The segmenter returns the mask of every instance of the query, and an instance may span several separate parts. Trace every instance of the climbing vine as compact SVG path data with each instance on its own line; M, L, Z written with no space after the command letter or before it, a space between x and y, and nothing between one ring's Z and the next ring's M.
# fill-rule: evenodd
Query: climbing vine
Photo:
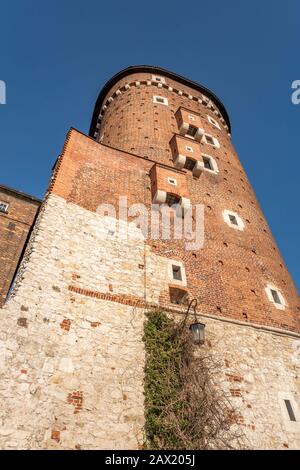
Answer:
M197 355L187 328L181 329L176 322L161 311L148 312L144 330L144 339L146 351L145 380L145 447L149 449L227 449L238 448L242 446L243 437L240 427L236 425L236 413L223 391L216 384L214 380L220 370L220 365L207 352L204 348L197 348Z

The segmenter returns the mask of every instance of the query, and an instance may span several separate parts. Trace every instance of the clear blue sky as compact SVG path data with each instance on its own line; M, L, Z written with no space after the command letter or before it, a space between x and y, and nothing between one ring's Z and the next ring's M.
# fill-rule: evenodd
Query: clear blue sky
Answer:
M5 80L7 87L7 105L0 105L0 182L42 198L49 179L51 167L61 150L66 133L71 126L87 133L95 99L101 87L112 74L129 65L142 64L158 65L188 77L212 89L223 101L231 118L234 144L251 181L271 228L296 284L300 289L299 206L299 145L300 106L291 104L291 82L300 78L299 26L300 4L298 0L272 1L244 1L224 0L184 2L180 0L123 1L77 0L25 1L3 0L0 9L0 43L1 47L0 80Z

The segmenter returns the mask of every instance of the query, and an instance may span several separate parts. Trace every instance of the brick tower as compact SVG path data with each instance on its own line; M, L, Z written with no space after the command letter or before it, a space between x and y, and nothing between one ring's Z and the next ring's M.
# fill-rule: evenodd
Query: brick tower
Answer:
M144 348L142 339L144 312L149 305L160 306L182 316L190 299L198 299L198 311L206 325L206 347L224 359L224 382L241 412L240 420L251 448L297 448L300 444L300 363L300 346L299 297L232 144L229 118L220 100L209 90L185 78L158 67L134 66L119 72L102 89L95 105L89 136L71 128L62 152L56 163L48 190L20 267L10 299L2 309L1 338L1 415L0 442L2 448L117 449L139 448L143 441L144 406L143 401ZM170 206L175 202L179 204L180 214L173 213L172 224L188 215L197 206L204 208L204 239L199 247L188 249L184 238L146 237L136 217L137 203L149 210L152 203ZM128 206L126 221L121 215L120 197ZM127 237L119 237L120 228L126 230Z

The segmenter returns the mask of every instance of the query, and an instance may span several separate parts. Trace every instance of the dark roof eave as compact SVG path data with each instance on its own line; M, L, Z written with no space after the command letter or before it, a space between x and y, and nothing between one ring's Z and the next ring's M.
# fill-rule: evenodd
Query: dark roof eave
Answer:
M144 65L140 65L136 66L131 66L124 69L117 73L109 80L106 83L100 92L97 99L94 109L89 132L89 135L93 138L96 127L99 114L105 97L113 86L120 80L128 75L136 73L151 73L162 74L167 77L173 79L202 93L209 97L210 100L214 102L219 109L228 126L230 133L231 131L231 126L228 114L221 100L209 89L195 82L177 74L160 67Z
M0 191L1 189L3 190L17 195L24 198L29 199L40 204L42 203L42 200L36 197L20 191L9 187L4 185L0 184Z

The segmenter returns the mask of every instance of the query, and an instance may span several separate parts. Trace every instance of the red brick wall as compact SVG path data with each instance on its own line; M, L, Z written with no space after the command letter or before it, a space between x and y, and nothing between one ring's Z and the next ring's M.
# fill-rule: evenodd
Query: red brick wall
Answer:
M218 162L220 173L215 175L204 172L199 179L195 178L187 171L177 172L180 176L185 175L189 196L193 204L200 203L205 205L205 241L203 249L194 252L185 250L185 241L177 240L166 241L160 240L148 241L156 253L173 259L183 260L186 271L189 297L198 299L199 310L207 313L225 316L240 320L299 331L299 302L297 292L273 239L245 175L232 149L229 140L226 146L210 152ZM112 203L117 207L120 195L127 195L129 204L143 203L149 206L152 200L150 171L153 166L152 161L102 145L73 129L68 136L66 146L51 186L51 192L94 212L100 203ZM272 282L280 288L288 304L284 311L278 310L268 301L264 289L268 282ZM240 232L229 227L223 220L222 211L226 208L238 212L245 222L245 230ZM162 303L171 306L168 292L163 292L161 298Z
M9 204L7 213L0 212L0 307L5 300L16 269L22 252L30 230L34 221L40 203L24 196L24 197L13 191L6 190L0 186L0 200Z

